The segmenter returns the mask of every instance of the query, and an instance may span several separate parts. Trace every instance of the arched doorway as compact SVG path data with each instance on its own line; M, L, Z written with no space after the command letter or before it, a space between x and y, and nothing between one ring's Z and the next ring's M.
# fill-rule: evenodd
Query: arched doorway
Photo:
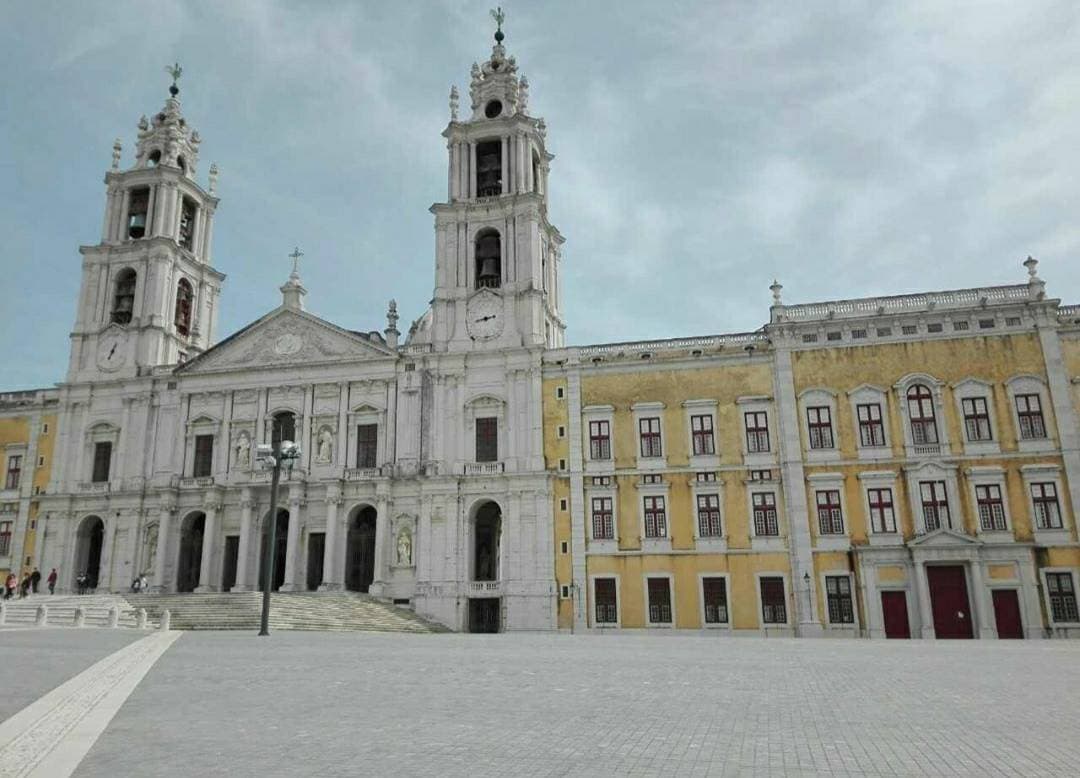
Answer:
M86 574L88 588L93 589L97 587L99 579L104 532L104 522L99 516L87 516L81 523L77 533L75 564L73 575L75 579L82 573ZM73 580L73 585L77 587L77 582Z
M272 591L278 591L284 583L287 554L287 541L289 521L289 510L279 507L276 522ZM263 591L265 570L264 565L268 535L265 528L269 526L268 516L263 522L264 530L261 537L259 560L259 573L257 585L259 591Z
M345 578L346 589L353 591L368 592L371 584L374 580L376 543L376 509L370 506L363 506L355 511L350 519L347 543Z
M499 565L501 522L501 510L497 504L489 501L480 506L476 512L474 526L473 563L473 581L495 581L499 579Z
M199 586L204 533L205 529L205 514L201 512L192 512L181 523L181 529L177 569L176 588L177 592L192 592Z

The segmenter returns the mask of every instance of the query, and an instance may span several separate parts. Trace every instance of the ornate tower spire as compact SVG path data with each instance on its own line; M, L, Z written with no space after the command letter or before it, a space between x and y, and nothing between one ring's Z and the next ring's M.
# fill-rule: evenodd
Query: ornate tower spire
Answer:
M301 282L298 266L300 258L305 255L297 246L289 256L293 261L293 267L288 280L280 289L283 295L283 306L295 310L304 310L303 298L307 292Z
M149 120L145 116L140 120L136 151L135 169L162 166L178 168L189 178L194 178L198 157L198 150L201 140L197 131L190 127L182 115L179 94L178 80L183 72L178 63L165 68L173 80L168 90L169 95L162 110Z

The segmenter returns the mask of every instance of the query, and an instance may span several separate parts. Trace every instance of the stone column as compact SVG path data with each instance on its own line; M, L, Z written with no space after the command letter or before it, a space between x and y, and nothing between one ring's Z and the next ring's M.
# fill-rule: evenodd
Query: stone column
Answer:
M118 241L124 241L127 237L127 232L130 201L130 189L125 188L122 196L119 222Z
M393 544L393 539L389 537L390 530L389 513L389 502L386 496L378 496L377 503L375 565L374 582L384 584L388 577L388 554Z
M198 593L215 592L218 587L211 583L213 554L216 547L217 527L218 514L222 507L221 495L215 489L206 495L204 506L204 530L201 557L199 584L194 591Z
M153 208L151 212L151 223L149 233L153 237L161 234L166 200L163 186L159 184L153 187Z
M299 484L295 484L289 487L289 520L287 536L287 547L284 580L280 591L296 591L299 587L295 584L297 560L299 552L300 522L300 509L303 502L301 492L303 487ZM276 531L275 517L270 517L270 532Z
M469 141L469 163L467 184L470 199L475 199L477 195L476 178L477 166L476 141Z
M511 163L508 146L508 139L506 135L501 138L501 194L507 194L509 191L509 171Z
M165 573L171 519L176 510L175 502L163 500L159 510L159 518L158 535L153 583L153 589L155 593L165 593L170 588L165 580Z
M970 565L972 590L971 597L973 601L975 622L973 626L973 634L982 639L993 639L997 637L996 624L987 607L987 590L985 586L982 568L983 563L977 559L972 561Z
M338 512L342 499L340 487L335 484L327 487L326 501L326 521L323 572L323 580L319 588L320 591L337 591L343 588L338 572L338 551L339 525Z
M96 591L109 592L113 590L112 572L114 565L114 545L116 526L119 518L114 515L105 518L105 524L97 585Z
M916 594L918 605L921 634L924 639L935 639L932 608L924 563L920 561L915 561L914 566L916 589Z
M244 592L253 590L249 580L248 566L251 552L252 530L252 517L253 499L250 487L243 487L240 500L241 518L237 565L236 583L231 591L238 592ZM256 585L255 590L259 589Z
M212 236L213 230L213 213L208 213L205 222L205 226L203 231L202 246L202 251L201 258L204 263L210 264L211 260Z

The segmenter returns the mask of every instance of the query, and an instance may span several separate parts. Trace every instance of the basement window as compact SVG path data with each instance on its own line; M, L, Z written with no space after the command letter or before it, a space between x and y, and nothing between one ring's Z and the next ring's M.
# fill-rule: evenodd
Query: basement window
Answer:
M927 325L927 329L928 333L939 333L943 331L943 325L940 323L931 323Z

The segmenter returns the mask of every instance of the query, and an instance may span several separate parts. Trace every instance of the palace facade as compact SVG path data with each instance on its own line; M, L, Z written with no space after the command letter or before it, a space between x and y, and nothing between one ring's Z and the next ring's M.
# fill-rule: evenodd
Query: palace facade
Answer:
M1080 633L1076 594L1080 568L1074 509L1080 502L1080 310L1050 298L1030 259L1027 280L1017 285L787 306L776 283L767 324L751 333L577 347L565 346L561 275L563 238L548 219L549 154L544 121L529 114L528 84L504 49L500 30L489 60L473 66L467 106L452 89L445 138L448 157L447 200L434 205L436 283L431 303L402 339L393 300L382 329L355 332L309 314L298 269L281 286L281 305L222 341L215 332L224 275L212 262L217 170L200 183L198 134L183 117L175 82L161 112L140 121L133 164L123 167L120 141L113 147L101 241L82 248L82 282L67 377L60 385L0 406L0 444L27 474L0 501L14 515L8 565L59 569L61 591L85 571L99 590L125 591L134 577L146 575L159 593L258 589L264 544L276 533L275 589L354 590L393 600L458 630L674 628L733 633L891 637L1037 637ZM258 444L299 440L303 456L283 477L276 515L270 515L270 474L255 461Z

